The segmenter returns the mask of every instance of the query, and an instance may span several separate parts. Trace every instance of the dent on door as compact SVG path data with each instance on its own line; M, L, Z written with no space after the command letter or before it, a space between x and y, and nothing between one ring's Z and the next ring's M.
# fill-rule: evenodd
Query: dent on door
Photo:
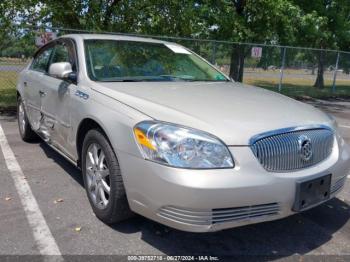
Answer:
M42 116L40 110L40 106L38 106L33 104L29 101L27 101L26 104L26 109L27 115L31 124L32 128L36 131L40 128L40 124Z
M46 114L45 115L42 111L41 116L41 118L39 123L39 127L37 131L38 132L39 132L42 137L46 142L50 142L51 138L51 135L55 127L55 121L54 117L51 117Z
M40 132L45 140L58 146L64 142L66 138L67 131L66 129L70 127L69 118L69 89L68 87L70 84L64 81L52 78L48 80L47 84L52 86L47 86L46 90L47 94L42 98L42 102L41 111L42 115L38 132ZM58 84L58 89L52 88L57 86Z

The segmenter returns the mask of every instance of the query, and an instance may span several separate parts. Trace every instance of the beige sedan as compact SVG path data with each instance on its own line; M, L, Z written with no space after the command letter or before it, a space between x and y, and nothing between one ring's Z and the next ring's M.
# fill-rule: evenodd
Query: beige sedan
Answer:
M254 223L282 218L316 206L336 196L342 188L350 168L350 149L338 132L334 119L310 106L273 92L234 82L206 61L186 48L174 43L142 38L110 35L78 34L64 36L47 44L37 51L31 63L20 75L17 88L19 129L23 140L28 141L40 137L59 153L82 170L87 196L97 217L108 224L115 223L136 213L172 227L186 231L201 232L214 231Z

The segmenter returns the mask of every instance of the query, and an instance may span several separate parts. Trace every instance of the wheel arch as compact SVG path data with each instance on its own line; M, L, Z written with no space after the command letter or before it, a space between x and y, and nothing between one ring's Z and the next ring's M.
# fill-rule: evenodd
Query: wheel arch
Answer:
M77 129L76 138L76 147L78 159L77 160L77 164L80 168L81 162L81 156L84 139L89 130L94 129L99 129L105 136L110 143L108 136L103 127L99 122L92 118L88 117L81 121Z

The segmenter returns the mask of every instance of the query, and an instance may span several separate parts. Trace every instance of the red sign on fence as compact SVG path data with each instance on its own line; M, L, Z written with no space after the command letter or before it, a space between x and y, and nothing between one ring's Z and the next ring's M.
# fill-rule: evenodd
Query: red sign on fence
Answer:
M56 33L50 32L42 32L38 33L35 39L35 43L37 47L40 47L53 40L57 38Z
M251 57L256 58L261 58L262 54L262 48L260 47L252 47L251 52Z

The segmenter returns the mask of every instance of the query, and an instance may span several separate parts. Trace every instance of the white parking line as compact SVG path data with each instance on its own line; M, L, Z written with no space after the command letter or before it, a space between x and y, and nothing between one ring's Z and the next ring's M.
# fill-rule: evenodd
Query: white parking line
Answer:
M55 240L53 237L40 209L27 181L24 179L24 175L21 168L16 159L14 154L9 145L1 125L0 126L0 146L8 169L13 179L19 196L27 218L29 224L32 230L34 238L36 242L40 254L45 255L54 255L59 256L54 261L64 261L62 256Z

